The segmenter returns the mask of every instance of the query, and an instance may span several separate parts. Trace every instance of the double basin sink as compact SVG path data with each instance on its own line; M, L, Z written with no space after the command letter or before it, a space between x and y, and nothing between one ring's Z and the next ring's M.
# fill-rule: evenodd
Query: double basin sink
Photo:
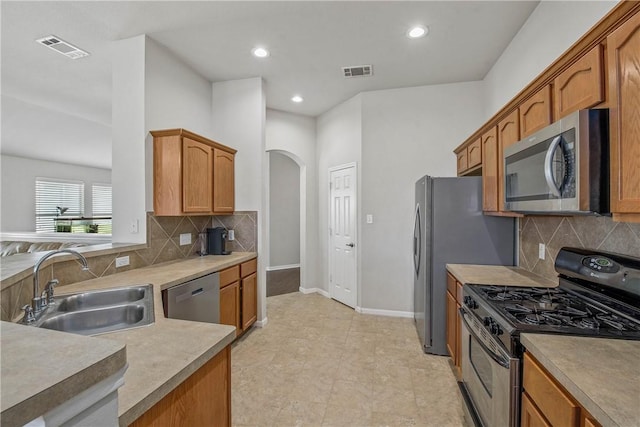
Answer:
M45 313L33 326L84 335L94 335L148 325L154 322L153 289L151 284L85 292L55 297L55 304L49 307Z

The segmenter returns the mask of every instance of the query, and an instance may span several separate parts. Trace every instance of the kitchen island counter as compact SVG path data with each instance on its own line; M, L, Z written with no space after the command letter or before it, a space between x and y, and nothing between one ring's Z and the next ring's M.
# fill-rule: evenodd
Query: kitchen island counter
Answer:
M33 331L54 337L62 345L74 346L79 339L110 343L117 346L126 345L126 360L128 368L124 376L124 384L118 391L118 413L120 425L128 425L144 413L234 340L236 329L232 326L164 318L161 291L172 286L255 258L258 254L251 252L237 252L226 256L216 256L196 257L133 270L57 288L58 295L76 292L142 284L153 283L155 322L149 326L110 333L90 338L47 330ZM2 337L3 357L3 367L6 362L5 357L19 358L18 354L5 352L5 338L4 333ZM13 390L5 389L5 379L3 370L2 387L2 398ZM77 372L69 372L68 375L78 375L83 368L77 365ZM86 369L79 375L92 375L92 369ZM33 419L43 414L36 412L28 415ZM76 368L73 357L66 362ZM19 325L11 325L20 328L32 328Z
M524 346L542 365L573 397L581 405L604 427L620 427L637 426L640 422L640 341L583 337L562 335L521 333L521 341Z

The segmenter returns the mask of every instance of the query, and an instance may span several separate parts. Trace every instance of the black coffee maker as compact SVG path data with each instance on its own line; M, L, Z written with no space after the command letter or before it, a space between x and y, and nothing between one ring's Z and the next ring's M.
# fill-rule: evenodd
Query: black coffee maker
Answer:
M216 227L214 228L207 228L207 253L211 255L227 255L231 253L231 251L227 251L226 248L227 230L222 227Z

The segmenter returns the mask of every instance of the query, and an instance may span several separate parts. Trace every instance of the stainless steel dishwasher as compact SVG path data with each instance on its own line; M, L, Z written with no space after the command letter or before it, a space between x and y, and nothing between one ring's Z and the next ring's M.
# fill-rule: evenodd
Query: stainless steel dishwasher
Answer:
M212 323L219 323L219 273L213 273L169 288L163 292L163 300L165 312L165 316L169 318Z

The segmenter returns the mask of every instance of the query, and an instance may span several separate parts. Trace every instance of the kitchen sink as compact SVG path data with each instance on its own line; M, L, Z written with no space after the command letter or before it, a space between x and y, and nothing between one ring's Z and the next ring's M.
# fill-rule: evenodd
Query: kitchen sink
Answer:
M33 325L38 327L84 335L94 335L149 325L154 322L153 290L152 285L148 284L111 289L92 291L60 296L55 298L55 305L50 307Z
M124 305L117 305L64 313L58 313L45 318L39 326L43 328L85 335L92 335L130 328L149 324L149 311L144 305L134 304L128 304Z
M152 285L138 285L134 286L97 291L85 292L66 296L56 297L56 303L55 310L59 312L69 312L93 308L108 305L134 303L146 299L147 297L152 298Z

